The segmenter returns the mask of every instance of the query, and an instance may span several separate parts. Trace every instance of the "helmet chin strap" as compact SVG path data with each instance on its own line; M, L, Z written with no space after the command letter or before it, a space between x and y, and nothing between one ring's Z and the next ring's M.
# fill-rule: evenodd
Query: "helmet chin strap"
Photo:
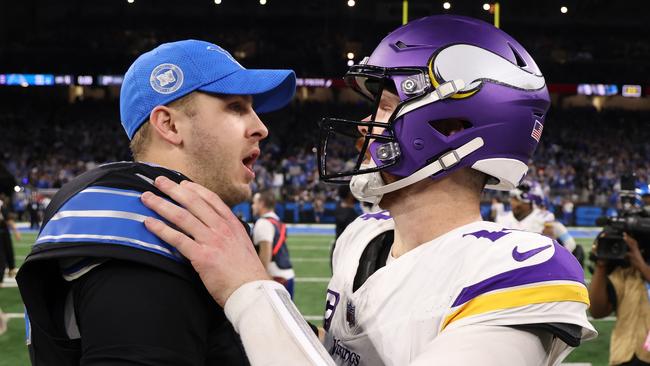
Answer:
M377 205L384 195L372 195L367 192L372 187L379 187L384 185L385 183L379 172L373 172L373 173L353 175L349 184L351 192L356 199L362 202L367 202L373 205ZM370 159L370 163L363 163L361 166L362 169L374 168L376 165L373 159Z
M360 201L376 204L380 201L384 194L398 190L418 182L439 172L451 168L459 163L463 158L482 147L484 144L483 138L477 137L454 150L448 151L439 158L426 166L415 172L409 176L389 184L385 184L379 172L365 174L353 176L350 183L350 189L354 196ZM372 167L376 166L373 160L367 167Z

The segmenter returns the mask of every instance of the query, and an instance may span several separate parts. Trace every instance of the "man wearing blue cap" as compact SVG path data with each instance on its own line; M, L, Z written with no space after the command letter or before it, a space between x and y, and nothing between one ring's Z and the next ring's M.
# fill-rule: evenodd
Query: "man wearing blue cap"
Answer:
M251 197L249 185L254 178L253 165L260 153L259 142L269 133L256 114L276 110L287 104L295 93L295 74L289 70L246 70L226 51L213 43L187 40L162 45L140 56L127 71L121 91L120 107L122 124L130 140L134 161L107 164L81 175L60 190L49 205L40 234L18 275L18 282L25 305L30 355L33 365L229 365L248 364L241 342L219 306L213 301L188 262L176 249L149 233L142 224L145 217L157 215L139 202L142 191L153 191L174 202L151 184L161 174L173 181L192 180L209 188L231 206Z

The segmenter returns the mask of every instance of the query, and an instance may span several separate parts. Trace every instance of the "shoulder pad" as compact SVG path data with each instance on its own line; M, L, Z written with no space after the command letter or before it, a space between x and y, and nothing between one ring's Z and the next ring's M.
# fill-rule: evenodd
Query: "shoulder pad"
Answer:
M140 200L141 193L148 190L171 201L171 199L155 188L152 183L157 176L163 175L178 182L186 178L182 175L166 169L139 163L116 163L103 166L80 176L59 191L49 207L43 226L35 244L35 248L42 245L61 243L89 243L116 244L156 253L180 262L185 261L175 248L162 241L146 229L142 223L145 218L150 216L163 220L160 216L142 204Z
M533 248L516 245L509 245L505 242L494 243L494 245L504 245L504 250L497 254L504 258L494 261L488 253L485 260L478 260L474 273L468 280L469 284L461 290L451 306L453 312L446 318L444 326L463 318L493 312L505 311L512 308L543 303L568 301L589 304L587 290L584 284L584 272L571 253L566 250L556 242L537 234L517 232L523 234L529 234L533 237L537 236L546 239ZM529 235L521 235L523 239ZM546 256L543 251L549 251Z

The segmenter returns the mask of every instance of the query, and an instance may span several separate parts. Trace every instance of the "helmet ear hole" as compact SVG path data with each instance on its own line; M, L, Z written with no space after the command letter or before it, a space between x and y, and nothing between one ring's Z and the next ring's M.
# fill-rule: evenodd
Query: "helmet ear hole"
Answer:
M431 121L430 120L429 125L441 134L448 137L455 133L474 127L469 121L455 118L449 118L451 119L446 119Z

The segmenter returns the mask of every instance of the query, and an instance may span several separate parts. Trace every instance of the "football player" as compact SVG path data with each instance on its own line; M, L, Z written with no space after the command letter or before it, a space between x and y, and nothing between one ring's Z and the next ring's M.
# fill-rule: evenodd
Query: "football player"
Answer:
M544 193L539 183L526 180L516 188L510 191L510 199L511 211L505 212L501 215L497 216L496 222L508 228L528 231L542 234L556 240L564 247L574 255L582 266L584 259L584 251L582 247L577 245L575 240L564 225L560 222L556 220L554 214L544 208Z
M281 285L268 280L240 224L216 195L192 183L179 185L162 178L155 185L188 209L184 210L152 194L142 195L145 204L178 225L185 234L155 219L144 220L148 229L176 247L192 262L205 284L239 332L252 364L427 365L556 365L578 344L597 335L585 314L589 304L583 271L573 256L553 240L539 234L509 229L497 223L481 221L479 206L482 189L513 190L527 171L527 162L538 143L550 101L543 76L530 55L517 41L492 25L471 18L444 15L421 18L401 27L384 38L369 58L351 68L346 77L347 83L374 103L370 118L356 121L329 118L322 121L319 160L321 178L327 181L350 181L351 189L360 200L379 204L385 211L362 215L339 236L333 259L333 276L328 286L324 326L327 331L324 348L317 343ZM347 152L342 152L338 137L349 137L352 142L360 136L364 139L349 171L334 171Z

